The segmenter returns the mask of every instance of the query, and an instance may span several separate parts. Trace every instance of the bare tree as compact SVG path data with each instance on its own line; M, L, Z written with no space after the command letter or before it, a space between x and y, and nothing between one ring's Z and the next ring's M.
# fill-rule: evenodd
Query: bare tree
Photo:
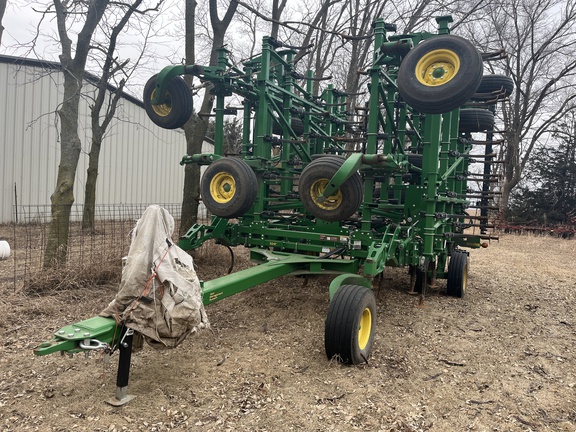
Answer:
M180 234L184 234L186 230L196 223L200 192L199 188L200 170L200 166L196 164L186 164L185 169L180 227ZM195 64L196 60L195 52L196 32L195 24L197 3L196 0L185 0L185 58L186 64ZM193 115L184 126L187 145L187 154L196 154L201 152L202 142L198 144L194 139L194 133L197 117ZM185 78L190 86L192 84L192 77L188 75Z
M367 37L371 32L371 28L372 22L382 14L387 2L376 2L378 3L367 2L364 5L360 0L356 0L350 6L350 11L351 19L350 26L351 38L349 42L350 49L349 63L346 74L346 91L352 94L348 101L348 111L351 111L356 104L357 96L354 96L360 91L360 74L358 73L364 66L368 59L368 55L371 51L373 43L372 38Z
M143 16L153 11L157 11L161 1L153 8L138 10L144 0L136 0L131 4L124 4L118 3L114 15L119 15L118 22L111 27L109 37L105 44L96 44L95 50L103 54L104 60L102 67L102 72L98 81L96 97L90 107L91 115L91 129L92 133L85 189L85 194L82 223L83 230L93 230L95 221L96 189L99 164L99 156L106 131L115 115L118 104L121 98L126 81L128 60L120 61L115 57L119 35L125 28L132 16L136 13ZM123 75L114 91L110 92L109 87L110 81L117 74ZM132 62L131 71L137 66L139 62ZM114 17L107 17L107 26ZM145 41L149 38L143 35ZM105 106L105 111L102 115L102 110Z
M197 221L197 213L199 198L199 190L200 172L199 167L194 168L194 164L189 164L190 168L185 171L185 176L181 220L180 233L183 233ZM213 34L211 54L210 55L210 65L213 66L217 64L218 54L217 49L223 46L226 32L238 7L238 1L232 0L229 5L223 18L221 20L218 15L218 4L217 0L209 0L210 16L210 20ZM196 154L201 152L202 145L208 128L208 115L211 111L213 106L214 97L207 88L204 94L200 110L194 124L186 134L188 154Z
M80 98L86 64L93 35L108 5L109 0L95 0L89 3L78 2L70 3L64 3L60 0L54 0L54 10L56 15L57 29L61 47L60 60L64 77L64 91L63 100L58 110L58 114L60 121L60 164L58 170L56 188L51 197L51 211L52 215L45 255L44 266L48 267L65 261L67 254L70 214L74 200L73 189L78 162L81 151L81 143L78 133L78 115ZM84 21L77 37L75 48L69 34L68 20L71 16L77 20L82 17Z
M250 41L249 47L245 42L244 46L240 46L239 49L242 53L242 58L251 58L255 53L257 48L258 40L257 34L259 29L260 21L259 16L249 11L245 11L244 9L237 9L236 19L242 27L248 30L245 34L245 39ZM255 0L259 3L263 3L263 0Z
M272 0L272 21L271 38L278 38L278 34L280 23L280 18L288 0Z
M491 3L486 9L486 19L481 30L477 28L470 34L478 37L478 44L486 51L493 51L503 47L508 55L500 71L513 78L516 89L509 103L505 106L504 115L506 146L503 150L503 167L504 181L500 205L503 210L508 208L510 193L520 181L531 155L538 144L575 105L576 93L573 84L576 73L576 0L548 0L500 1Z
M7 0L0 0L0 43L1 45L2 36L4 28L2 25L2 21L5 11L7 3Z

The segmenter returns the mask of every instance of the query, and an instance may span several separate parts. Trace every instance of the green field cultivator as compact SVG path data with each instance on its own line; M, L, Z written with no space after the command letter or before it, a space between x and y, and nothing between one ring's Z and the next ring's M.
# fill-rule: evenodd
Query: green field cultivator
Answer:
M220 49L217 66L181 65L169 66L150 79L143 94L147 113L156 124L165 128L180 128L192 115L192 93L181 75L192 75L207 83L215 99L215 153L186 155L180 163L207 165L200 184L202 201L213 216L209 225L193 225L180 240L179 247L191 251L211 239L228 246L246 245L257 266L202 283L203 304L209 304L283 275L330 274L335 276L329 287L330 305L325 325L325 348L327 357L351 364L365 363L370 355L376 324L376 302L371 288L380 282L387 267L407 267L411 276L408 291L424 297L427 288L438 279L447 279L447 295L463 298L467 284L468 254L463 248L483 247L490 240L488 218L496 177L490 169L494 158L492 147L500 143L492 137L495 102L508 96L512 90L511 79L498 75L483 76L483 56L466 40L449 34L450 17L438 17L438 34L388 35L396 29L380 19L374 23L374 52L371 66L367 71L369 96L361 107L349 107L346 93L328 85L318 97L313 92L313 73L300 74L294 65L296 50L265 36L261 54L237 67L230 63L226 49ZM109 319L98 337L79 325L59 331L52 342L36 348L37 355L57 351L81 351L100 341L113 346L124 333L111 331L116 322ZM240 155L223 155L224 119L226 115L243 116L243 137ZM242 108L231 108L227 97L242 98ZM473 175L469 169L474 161L486 167ZM470 157L474 147L481 148L479 156ZM480 186L470 189L471 178ZM468 234L476 226L476 235Z

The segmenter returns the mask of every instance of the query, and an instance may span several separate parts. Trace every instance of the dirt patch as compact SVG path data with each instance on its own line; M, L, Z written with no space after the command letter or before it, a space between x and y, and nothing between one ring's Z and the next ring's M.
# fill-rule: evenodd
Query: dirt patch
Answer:
M327 361L323 345L324 320L328 309L327 278L285 277L206 307L213 328L189 339L174 351L158 353L147 347L134 356L129 392L138 397L122 408L114 408L102 402L115 394L116 356L108 366L97 356L58 356L34 357L31 350L61 326L98 314L115 294L115 287L69 290L49 296L14 295L11 283L1 288L0 309L1 356L0 361L0 429L7 431L35 430L46 431L164 431L169 430L238 431L339 431L362 430L385 431L576 431L576 321L574 314L576 283L576 242L549 238L505 236L486 250L472 250L467 296L462 300L446 297L444 287L428 296L424 307L417 307L415 298L406 294L408 278L404 269L387 270L385 287L378 292L378 325L373 354L368 364L351 368ZM216 258L201 253L196 257L200 275L206 279L225 273L229 263L228 252L224 249ZM237 253L237 268L247 265L246 255Z

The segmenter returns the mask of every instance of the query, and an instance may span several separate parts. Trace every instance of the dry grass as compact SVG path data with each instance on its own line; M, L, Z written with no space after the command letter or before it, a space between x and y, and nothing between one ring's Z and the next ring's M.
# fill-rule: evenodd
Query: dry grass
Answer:
M45 269L37 268L23 283L20 292L25 295L50 295L64 291L78 290L84 288L90 289L106 285L115 285L120 282L122 267L121 261L123 245L116 245L114 254L93 253L89 255L89 261L78 259L72 256L66 266ZM242 247L230 248L212 241L208 241L198 249L192 252L195 264L201 278L208 279L220 276L225 273L231 268L235 271L245 268L251 265L247 251Z
M229 248L221 244L217 244L213 241L209 241L204 243L201 247L191 252L195 265L197 271L200 278L206 280L227 274L230 270L235 271L241 270L253 265L250 260L248 251L242 246Z
M87 265L74 264L61 268L52 268L39 271L34 274L27 280L22 289L23 294L30 295L48 295L63 291L73 290L83 288L93 288L104 285L114 284L119 283L122 269L121 261L116 259L106 261L97 261Z

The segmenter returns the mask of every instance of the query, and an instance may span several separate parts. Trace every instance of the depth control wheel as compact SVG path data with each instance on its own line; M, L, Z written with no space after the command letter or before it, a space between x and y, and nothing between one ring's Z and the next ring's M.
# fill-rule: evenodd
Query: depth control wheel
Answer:
M291 127L295 134L295 136L299 136L303 135L304 131L304 124L303 122L300 118L294 117L291 120ZM278 122L274 121L273 126L273 134L278 135L282 135L283 131L282 128Z
M339 156L332 155L319 158L313 161L305 167L300 176L299 183L299 190L300 198L304 207L311 213L318 218L327 221L340 221L349 217L357 211L362 201L363 186L360 174L356 172L342 184L338 190L332 195L321 200L320 197L330 180L346 160Z
M449 261L447 279L447 295L460 298L464 297L467 285L468 269L468 255L465 251L459 250L454 250Z
M191 91L188 85L183 78L178 76L173 78L169 81L161 104L154 105L151 102L156 96L157 75L153 75L147 82L144 89L143 100L146 112L149 118L157 125L166 129L174 129L182 127L188 120L192 114L193 110L193 100Z
M411 50L404 58L399 69L397 82L398 90L403 100L415 109L423 113L433 114L449 112L464 105L477 90L482 79L483 63L481 55L471 43L464 39L453 35L442 35L425 40Z
M366 287L355 285L343 285L338 290L331 301L325 325L325 346L326 354L329 359L334 358L345 364L357 364L366 363L370 355L372 349L376 319L376 303L373 291Z
M459 128L459 132L464 133L468 133L490 131L494 129L494 115L489 109L469 108L464 108L460 110Z
M220 217L229 218L237 217L243 215L252 205L256 199L258 188L258 181L254 172L246 162L240 159L229 157L220 159L209 165L204 174L200 186L202 199L207 209L213 214Z
M490 74L488 75L484 75L478 88L476 94L473 95L472 100L484 101L489 100L501 100L511 95L514 89L514 83L512 78L508 76L495 74Z

